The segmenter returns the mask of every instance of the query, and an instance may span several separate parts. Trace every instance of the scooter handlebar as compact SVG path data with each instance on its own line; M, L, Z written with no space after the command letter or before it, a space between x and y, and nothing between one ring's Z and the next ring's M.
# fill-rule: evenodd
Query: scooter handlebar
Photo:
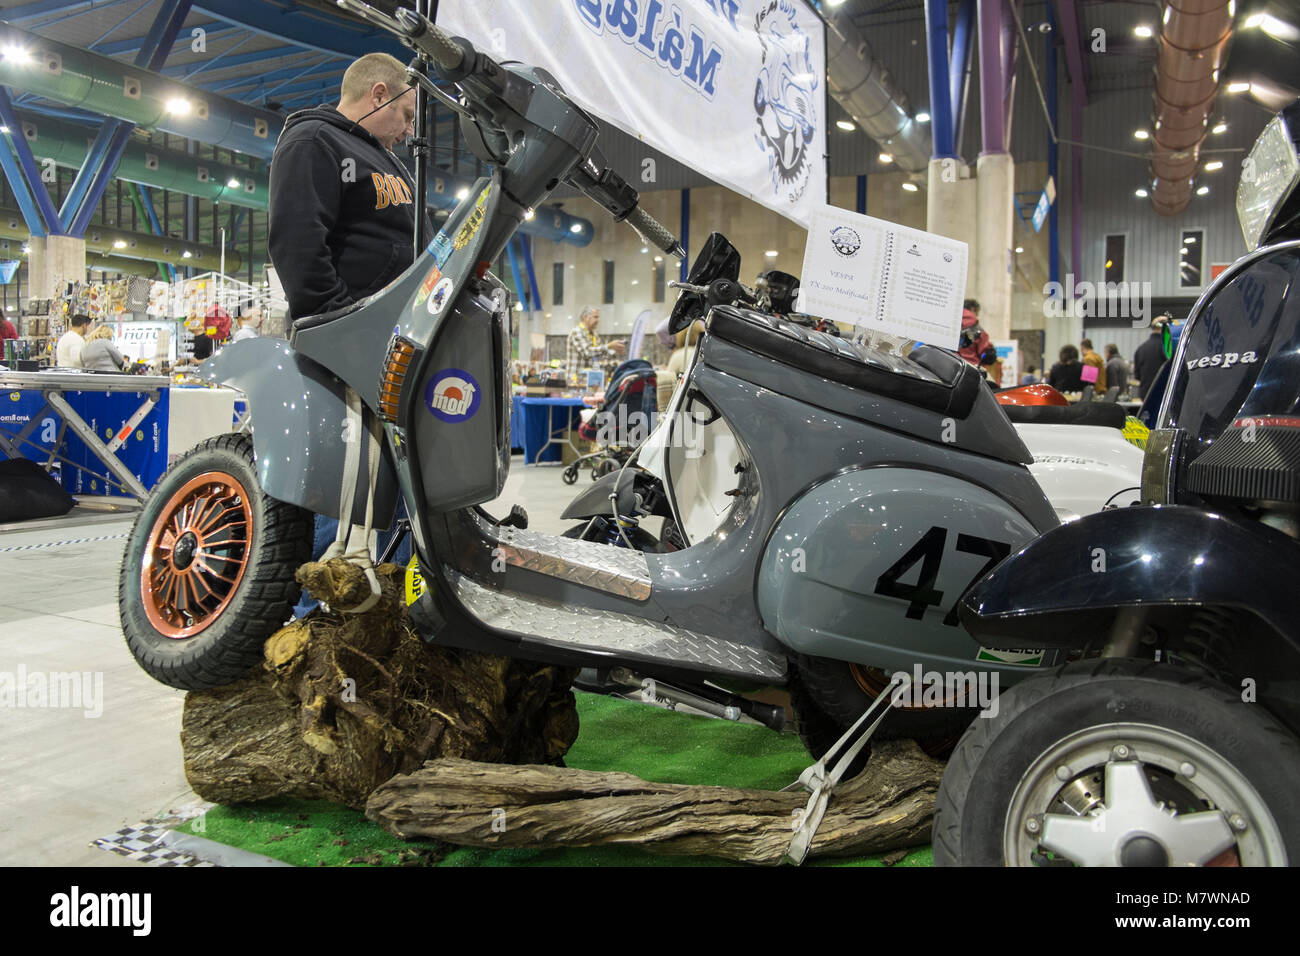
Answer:
M397 8L393 17L360 0L335 0L338 6L402 38L407 44L433 61L439 68L450 72L460 69L465 57L465 51L447 33L420 14L407 8Z
M676 237L638 205L627 217L626 221L647 241L665 253L676 257L680 260L685 260L685 251Z

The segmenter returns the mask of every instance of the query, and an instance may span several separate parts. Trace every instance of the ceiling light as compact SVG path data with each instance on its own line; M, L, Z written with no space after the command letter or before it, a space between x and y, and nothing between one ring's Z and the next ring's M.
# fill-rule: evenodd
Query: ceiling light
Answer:
M22 246L22 251L25 255L30 252L30 247L27 243Z
M769 258L774 258L778 256L778 250L767 250L764 255Z
M455 193L455 198L460 201L465 200L469 194L468 188L463 187Z
M113 248L118 249L123 249L127 247L127 241L120 239L118 239L113 241Z
M575 222L570 227L570 231L576 234L581 233L583 228L581 223Z
M883 152L878 155L878 161L883 164L888 164L893 162L894 157L889 153Z
M1228 84L1227 92L1234 93L1249 92L1251 89L1251 83L1247 82L1236 82Z
M241 185L240 181L236 178L232 177L227 181L227 187L232 189L239 188Z
M1208 194L1210 190L1208 186L1200 186L1196 191L1197 195L1204 195Z
M918 123L927 123L930 121L931 117L929 113L924 111L916 114L915 118Z
M1147 140L1151 134L1145 129L1139 129L1134 131L1134 138L1141 140Z
M1180 250L1180 254L1185 256L1188 252L1187 246L1183 246Z
M192 253L188 250L184 250L182 253L182 257L186 259L192 258Z
M165 107L168 112L178 116L188 115L192 108L192 104L186 99L182 97L174 97L167 100Z
M648 247L641 247L640 251L643 255L644 254L648 253Z
M1023 254L1025 249L1021 246L1017 246L1015 249L1015 254Z
M1183 240L1185 244L1195 244L1197 240L1196 236L1188 236Z
M856 128L855 124L846 120L838 120L835 125L840 129L846 131L854 131Z
M1151 26L1143 24L1144 25L1138 25L1133 31L1135 36L1145 39L1152 37L1154 32Z
M1220 122L1212 128L1211 132L1216 135L1221 134L1227 131L1228 127L1226 123Z
M1207 171L1216 171L1223 168L1223 161L1212 161L1207 163L1204 168Z
M0 133L7 134L10 132L9 127L2 125L0 125Z
M1135 192L1135 196L1139 198L1146 198L1149 194L1147 189L1143 188L1138 188Z
M631 285L638 285L640 280L634 279L632 280L631 281Z
M535 213L533 209L529 208L525 210L524 217L525 220L530 220L534 218Z
M917 192L918 188L916 184L910 182L906 182L902 184L902 190L909 192Z
M658 263L663 261L663 257L661 256L655 256L653 260L653 261Z

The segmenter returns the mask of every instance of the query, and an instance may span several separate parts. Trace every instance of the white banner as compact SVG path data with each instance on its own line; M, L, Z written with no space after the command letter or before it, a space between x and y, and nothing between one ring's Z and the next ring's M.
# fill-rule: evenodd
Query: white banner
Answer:
M518 60L547 69L573 99L586 109L691 168L806 227L813 210L826 202L826 71L823 21L800 0L444 0L438 7L438 25L467 38L496 59ZM616 170L640 190L654 189L653 169L645 163L641 169Z

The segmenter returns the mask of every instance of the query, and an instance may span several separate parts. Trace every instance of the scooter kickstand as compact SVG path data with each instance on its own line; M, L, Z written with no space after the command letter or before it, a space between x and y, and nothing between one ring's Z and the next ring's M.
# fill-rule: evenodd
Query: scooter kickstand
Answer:
M888 714L888 706L864 729L864 725L882 705L892 704L911 682L907 675L900 672L847 732L816 762L804 770L795 782L783 788L781 792L789 792L802 787L810 792L810 797L792 837L789 847L779 863L799 866L806 859L816 832L820 825L835 787ZM842 749L843 753L828 773L827 765Z

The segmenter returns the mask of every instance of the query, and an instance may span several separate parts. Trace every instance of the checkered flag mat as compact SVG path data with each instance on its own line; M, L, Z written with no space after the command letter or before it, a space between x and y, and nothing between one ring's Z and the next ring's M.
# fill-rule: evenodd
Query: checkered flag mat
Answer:
M166 827L145 823L120 829L114 834L96 839L91 845L151 866L168 867L210 867L218 865L170 848L164 841L169 831Z

